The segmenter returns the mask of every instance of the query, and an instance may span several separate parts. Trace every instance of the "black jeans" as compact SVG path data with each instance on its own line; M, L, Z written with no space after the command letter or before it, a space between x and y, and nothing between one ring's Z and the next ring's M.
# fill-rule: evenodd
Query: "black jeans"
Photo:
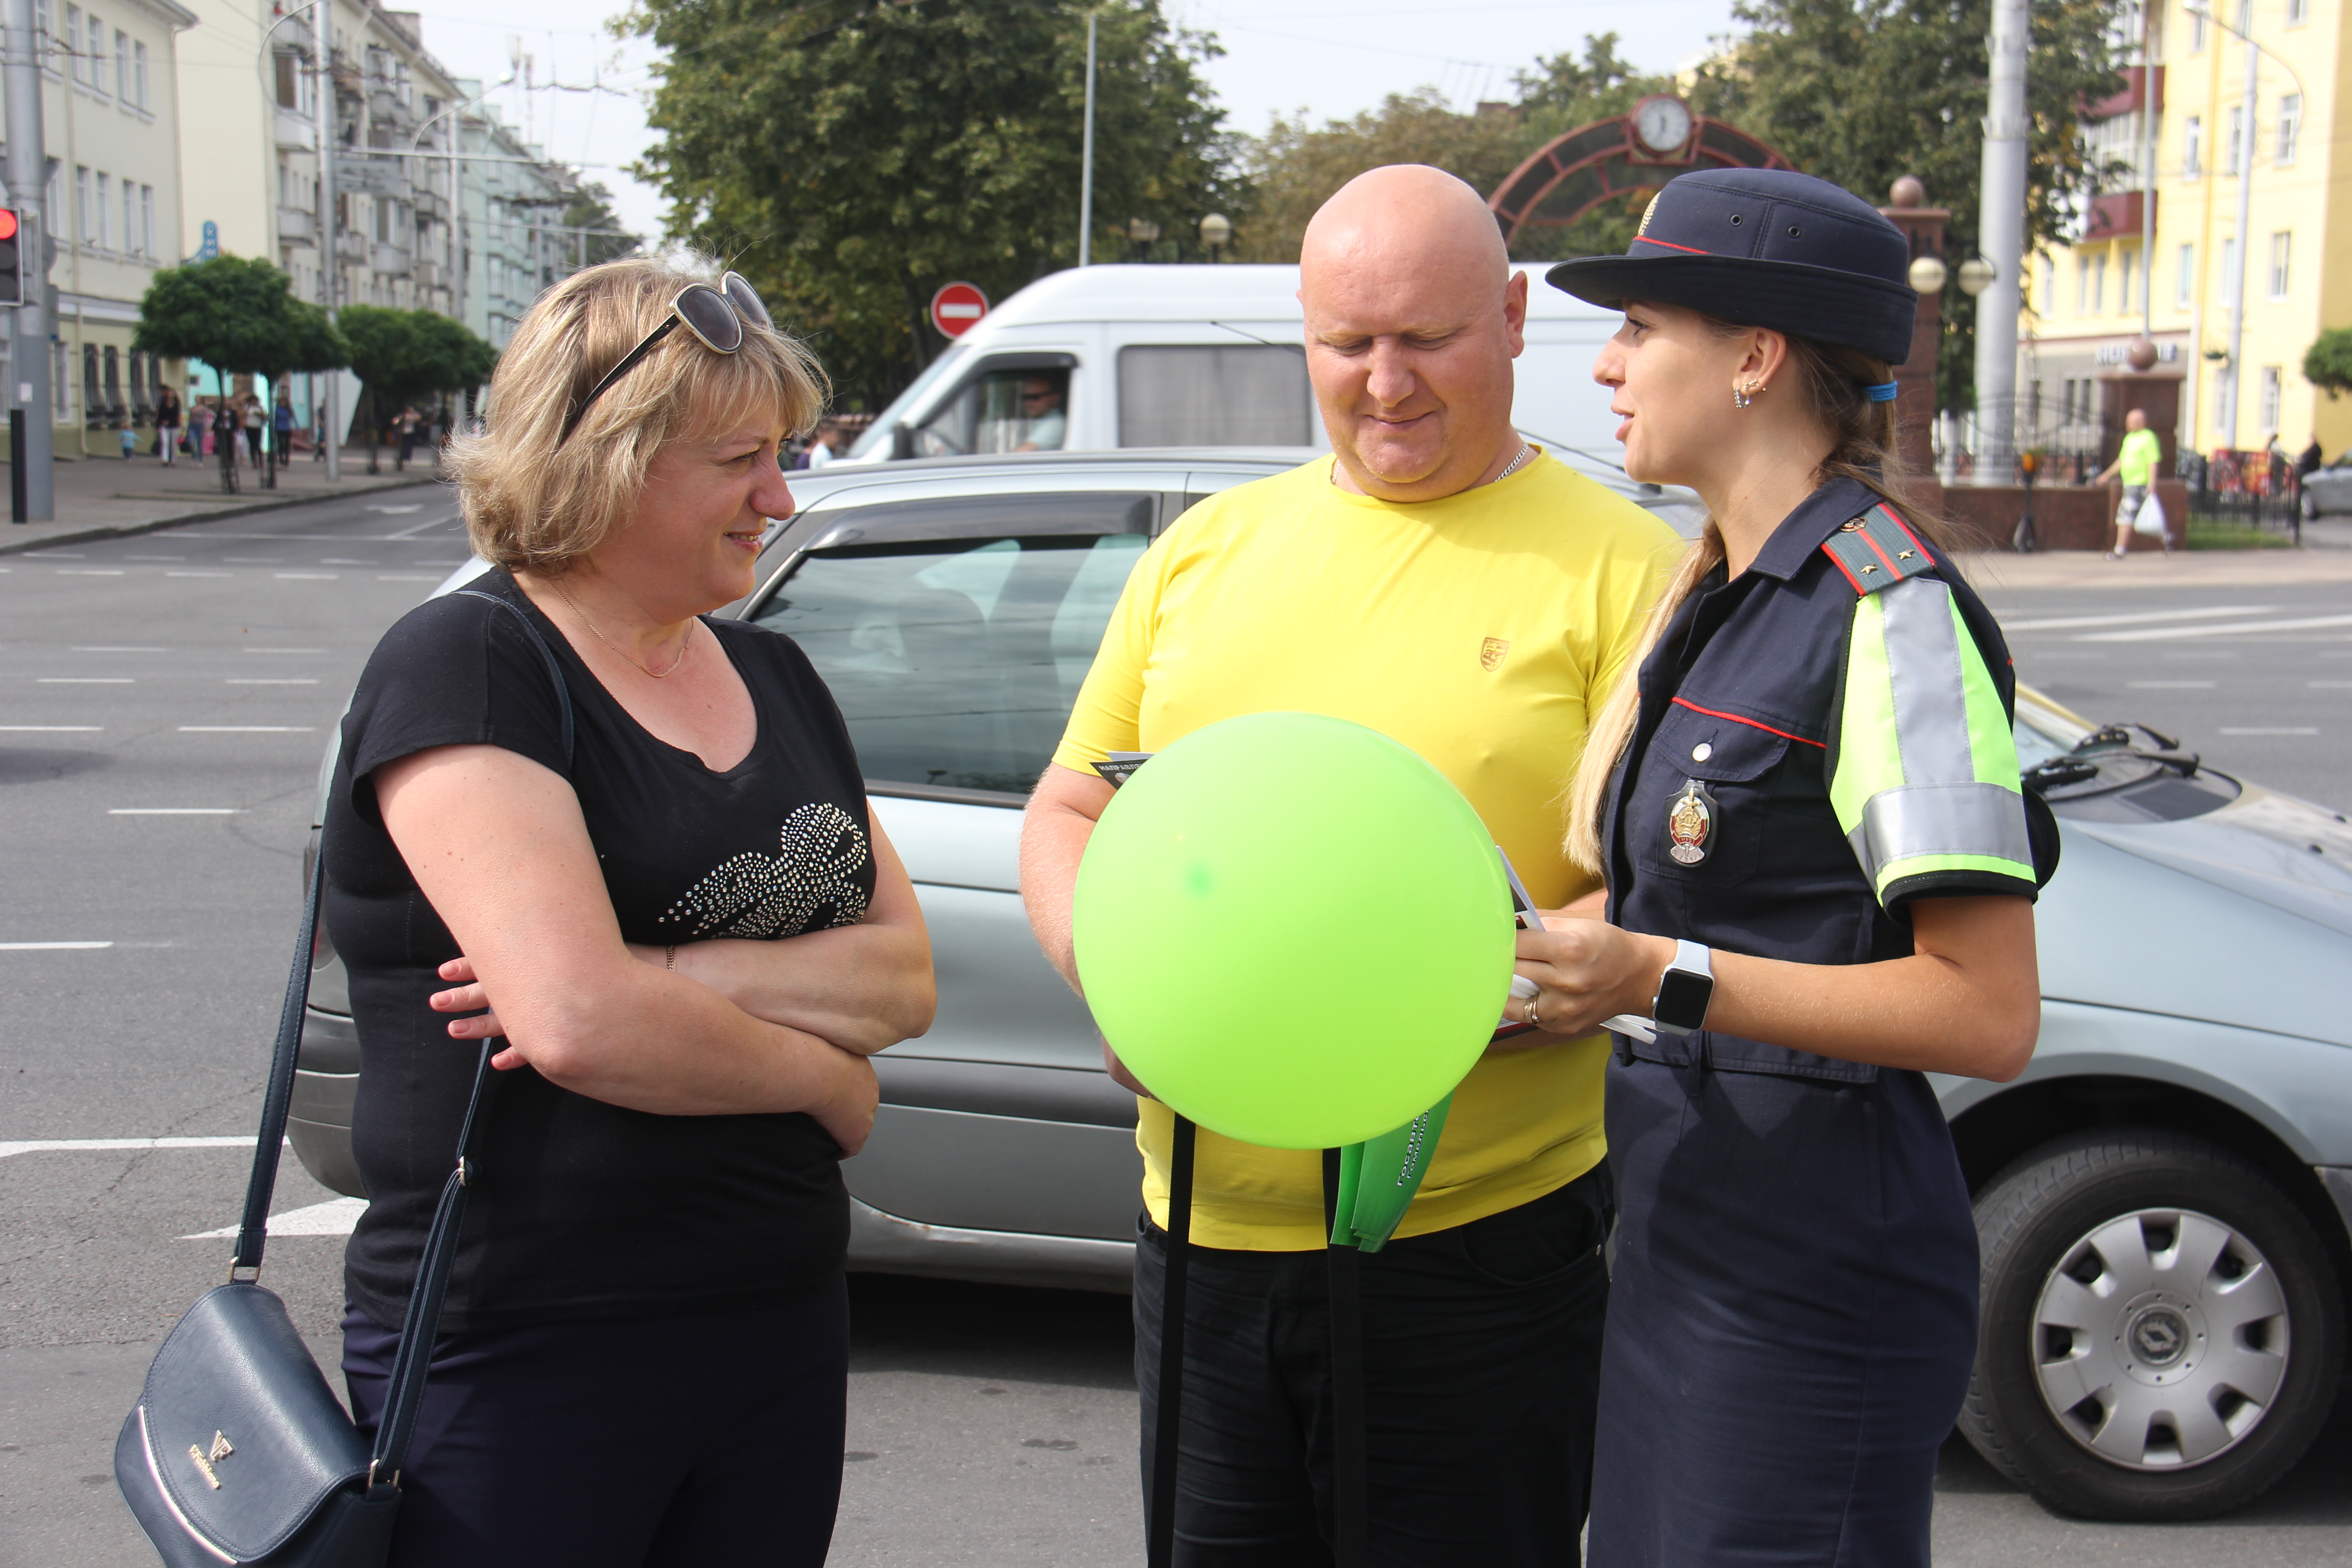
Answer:
M705 1564L817 1568L826 1557L841 1482L848 1326L845 1288L838 1279L803 1297L770 1306L667 1318L572 1321L439 1338L410 1455L391 1555L392 1568L699 1568ZM399 1337L353 1308L346 1315L343 1367L357 1421L373 1438Z
M1601 1252L1613 1206L1605 1166L1529 1204L1452 1229L1398 1240L1360 1259L1371 1561L1401 1568L1574 1568L1589 1498L1599 1360L1608 1287ZM1330 1562L1330 1349L1327 1265L1323 1252L1253 1252L1194 1247L1190 1266L1174 1560L1189 1568L1299 1568ZM1134 1300L1146 1508L1153 1462L1167 1236L1146 1217L1140 1227Z

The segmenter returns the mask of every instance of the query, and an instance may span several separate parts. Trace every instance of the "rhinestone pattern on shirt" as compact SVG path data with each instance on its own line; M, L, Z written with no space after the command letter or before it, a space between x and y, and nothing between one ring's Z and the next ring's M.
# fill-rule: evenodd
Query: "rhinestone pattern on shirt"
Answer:
M689 925L688 939L730 938L761 940L798 935L810 929L820 910L831 909L824 927L856 923L866 913L866 895L856 879L869 854L865 829L837 805L817 802L796 810L782 826L779 856L750 850L729 858L705 876L660 918L660 924Z

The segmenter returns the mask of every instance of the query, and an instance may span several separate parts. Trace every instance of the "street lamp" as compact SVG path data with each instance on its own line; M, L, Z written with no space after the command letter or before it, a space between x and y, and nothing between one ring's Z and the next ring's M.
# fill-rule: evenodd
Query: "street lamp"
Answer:
M1156 242L1160 235L1160 226L1152 220L1139 216L1131 218L1127 227L1128 236L1135 248L1135 260L1148 260L1148 247Z
M1213 263L1220 259L1223 248L1230 242L1233 231L1232 222L1223 214L1213 212L1200 219L1199 233L1202 243L1210 251Z
M1962 263L1958 270L1958 284L1963 292L1972 297L1979 296L1991 287L1999 273L1993 262L1981 257L1975 257Z
M1907 278L1910 286L1921 295L1931 295L1940 292L1948 281L1948 268L1940 258L1931 254L1920 256L1910 264Z

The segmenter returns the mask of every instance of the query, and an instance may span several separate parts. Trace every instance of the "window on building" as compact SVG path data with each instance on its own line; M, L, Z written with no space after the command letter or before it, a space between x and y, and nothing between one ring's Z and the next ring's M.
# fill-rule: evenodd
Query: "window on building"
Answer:
M2190 244L2181 244L2177 250L2176 291L2176 309L2186 310L2191 306L2194 297L2194 247Z
M2126 314L2133 309L2135 276L2138 269L2139 252L2136 248L2117 252L2119 310Z
M2089 259L2086 255L2077 254L2077 283L2075 312L2078 316L2089 314Z
M131 255L142 257L145 253L139 245L141 233L138 219L137 188L132 181L126 179L121 182L121 195L122 224L121 232L123 250Z
M274 56L277 104L281 108L294 110L299 106L299 63L297 56L289 51L279 51Z
M144 42L134 42L131 47L133 100L139 109L145 110L151 108L148 48Z
M2244 132L2244 110L2242 104L2231 109L2227 124L2227 137L2224 148L2226 162L2220 171L2226 175L2235 175L2242 165L2242 138Z
M2291 230L2273 233L2270 240L2269 296L2273 300L2286 300L2290 291L2292 237Z
M2309 0L2287 0L2286 10L2286 25L2291 27L2305 25L2309 20Z
M110 210L111 183L107 174L99 171L95 177L95 243L100 250L112 248Z
M155 236L155 209L153 186L142 184L141 188L140 219L141 254L149 258L158 258Z
M2301 94L2289 94L2281 98L2274 165L2283 167L2294 164L2296 160L2302 109Z
M60 424L68 423L72 416L72 383L69 374L68 345L58 340L53 340L51 375L53 422Z
M81 12L79 6L69 4L66 6L61 41L68 58L66 69L72 80L79 82L84 80L85 71L81 42L82 31Z
M38 39L45 45L53 36L50 0L36 0L36 31ZM46 56L46 47L42 51Z
M2108 262L2107 253L2103 251L2092 258L2091 280L2091 314L2102 314L2105 310L2104 298Z
M2182 174L2185 178L2198 178L2202 174L2203 146L2202 140L2203 129L2201 116L2187 116L2184 124L2184 142L2182 161Z
M117 29L113 36L112 59L114 75L113 90L118 100L127 105L131 102L130 74L130 42L128 35Z
M94 90L102 94L105 89L104 69L106 65L105 26L94 14L87 20L88 85Z
M2237 242L2234 237L2222 240L2221 266L2223 285L2234 293L2237 288L2242 286L2243 279L2237 271L2238 264Z
M2206 12L2200 7L2189 7L2190 26L2190 53L2202 52L2206 43L2209 17Z
M76 166L76 225L74 231L82 244L95 243L94 216L91 199L91 171L86 166Z
M2265 436L2278 432L2282 409L2283 371L2280 366L2263 366L2260 372L2258 421L2261 430Z
M2045 255L2042 262L2042 282L2037 297L2041 310L2047 314L2054 314L2057 309L2056 273L2054 258Z

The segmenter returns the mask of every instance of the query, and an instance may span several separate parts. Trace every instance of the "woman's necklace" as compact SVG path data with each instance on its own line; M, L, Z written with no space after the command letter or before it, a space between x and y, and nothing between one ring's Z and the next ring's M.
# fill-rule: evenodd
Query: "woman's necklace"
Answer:
M551 583L556 593L600 641L628 662L655 680L665 679L676 672L686 660L694 646L690 624L679 651L667 668L657 671L629 653L602 631L572 597L557 584Z

